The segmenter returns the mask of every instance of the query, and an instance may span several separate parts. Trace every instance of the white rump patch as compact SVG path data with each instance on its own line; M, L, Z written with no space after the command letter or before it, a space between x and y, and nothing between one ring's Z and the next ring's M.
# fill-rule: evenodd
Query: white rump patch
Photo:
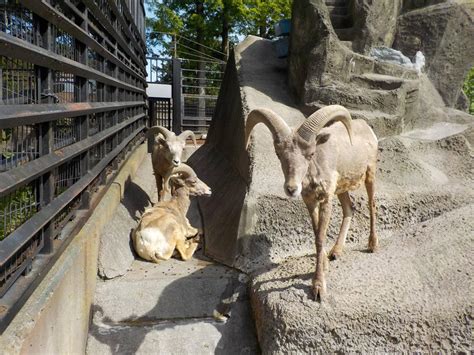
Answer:
M164 255L169 251L169 245L167 239L163 234L160 229L156 228L145 228L139 232L139 237L137 241L137 252L143 252L143 254L151 256L155 255L160 258L164 258Z

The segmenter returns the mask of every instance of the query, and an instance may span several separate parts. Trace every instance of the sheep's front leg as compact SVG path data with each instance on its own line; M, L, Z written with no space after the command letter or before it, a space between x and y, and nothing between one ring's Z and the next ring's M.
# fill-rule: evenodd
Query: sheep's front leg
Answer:
M155 171L155 177L157 188L158 197L158 201L161 201L162 199L163 181L163 179L161 175L158 175Z
M185 218L187 232L186 237L192 237L197 235L199 231L197 228L195 228L190 224L189 219Z
M329 259L336 259L343 255L342 254L345 243L346 238L350 225L353 213L352 209L352 205L349 193L345 192L338 195L339 200L341 204L343 211L343 220L340 229L338 237L336 242L329 254Z
M322 301L326 294L326 285L324 273L328 263L327 257L325 251L325 242L327 230L328 228L332 210L332 202L330 198L325 201L320 203L319 210L319 225L316 232L316 271L313 280L313 291L315 299Z

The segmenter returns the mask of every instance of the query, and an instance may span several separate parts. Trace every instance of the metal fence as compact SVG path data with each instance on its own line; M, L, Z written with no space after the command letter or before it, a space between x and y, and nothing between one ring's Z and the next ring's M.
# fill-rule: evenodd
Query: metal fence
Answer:
M168 128L178 133L184 130L191 130L197 133L206 133L210 125L215 108L226 64L220 60L202 60L179 58L161 58L156 55L147 57L147 82L154 84L165 84L172 85L172 102L164 103L165 98L149 98L150 116L153 121L159 121ZM170 106L173 110L172 116L168 115Z
M124 160L128 152L143 140L143 130L146 123L145 110L146 64L145 57L143 0L0 0L0 333L4 329L73 236L64 227L72 224L78 210L89 211L95 200L94 195Z

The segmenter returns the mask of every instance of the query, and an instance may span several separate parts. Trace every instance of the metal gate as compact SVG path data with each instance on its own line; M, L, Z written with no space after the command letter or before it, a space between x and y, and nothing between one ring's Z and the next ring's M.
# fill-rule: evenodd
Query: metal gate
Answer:
M149 122L150 126L158 124L178 133L188 129L196 133L207 133L213 116L226 62L219 60L201 60L178 58L162 58L157 55L147 56L147 71L149 88L153 86L172 86L171 99L167 97L155 96L155 92L149 94Z
M158 125L162 126L166 128L171 131L173 130L172 121L172 108L171 99L167 98L149 98L148 103L149 101L149 117L150 121L149 123L150 127Z

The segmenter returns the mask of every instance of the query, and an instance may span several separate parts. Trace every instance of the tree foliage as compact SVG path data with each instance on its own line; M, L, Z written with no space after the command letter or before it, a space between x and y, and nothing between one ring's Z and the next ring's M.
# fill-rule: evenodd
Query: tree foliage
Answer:
M268 38L274 34L273 29L274 24L281 19L290 17L292 0L156 0L147 0L147 6L155 17L148 20L147 25L150 34L149 40L152 45L158 41L162 42L166 33L178 34L199 43L186 43L178 49L183 52L190 51L188 47L205 52L210 55L217 55L211 49L221 52L220 56L224 57L228 50L240 37L251 34L257 35ZM173 54L174 44L170 44L162 49L167 54Z

